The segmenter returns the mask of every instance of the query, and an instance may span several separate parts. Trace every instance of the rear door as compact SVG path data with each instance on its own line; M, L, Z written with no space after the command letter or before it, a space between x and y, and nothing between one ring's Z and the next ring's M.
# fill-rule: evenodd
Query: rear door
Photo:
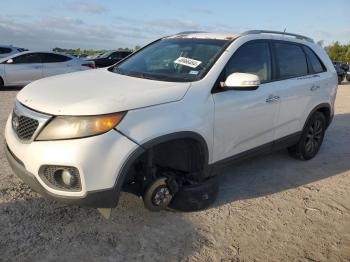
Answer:
M243 73L251 73L259 76L261 83L257 90L251 91L227 90L214 93L213 97L215 105L214 138L214 162L221 160L240 153L266 145L264 148L269 150L272 146L267 146L273 141L275 124L279 104L277 98L274 98L274 94L278 87L277 83L271 82L272 76L272 63L271 54L268 41L260 40L246 43L235 52L229 61L224 70L222 77L223 81L232 73L236 72Z
M310 72L306 55L302 45L296 43L284 41L273 41L274 52L276 59L276 72L277 70L276 83L280 84L276 93L280 98L280 106L279 113L277 118L275 136L276 140L296 133L302 130L306 116L310 111L310 105L312 104L313 96L317 93L315 81L319 76ZM316 92L312 92L314 88Z
M12 63L5 63L4 68L5 66L5 73L6 81L8 85L25 85L35 80L42 78L43 68L42 69L41 57L39 53L26 53L28 54L23 54L16 57L12 58Z
M51 53L41 53L43 65L43 76L46 77L54 75L63 74L72 71L71 68L74 65L69 62L73 59L69 57L64 55Z

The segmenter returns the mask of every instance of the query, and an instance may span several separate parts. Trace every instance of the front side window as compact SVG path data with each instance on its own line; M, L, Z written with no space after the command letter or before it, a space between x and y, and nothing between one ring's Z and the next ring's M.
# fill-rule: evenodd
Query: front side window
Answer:
M249 43L244 45L237 50L233 55L227 65L225 70L226 78L233 73L250 73L259 76L261 82L263 83L271 79L271 60L269 48L268 43L264 42L258 42L254 43Z
M304 53L301 47L297 45L293 44L285 43L276 43L274 44L276 52L277 60L278 61L277 66L279 70L279 79L285 79L290 78L307 75L308 74L307 61Z
M202 78L216 61L228 42L228 40L205 39L173 38L171 39L165 39L158 41L139 51L111 69L115 73L123 74L136 77L146 78L163 81L184 82L196 81Z
M37 53L28 53L30 54L26 54L18 56L14 58L13 59L13 64L22 64L37 63L41 63L41 56Z

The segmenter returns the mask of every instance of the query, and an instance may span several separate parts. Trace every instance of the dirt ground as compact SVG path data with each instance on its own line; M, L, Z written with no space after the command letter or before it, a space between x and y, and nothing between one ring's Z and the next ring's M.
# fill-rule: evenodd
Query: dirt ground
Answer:
M192 213L182 213L168 212L152 213L144 209L142 201L133 195L123 193L119 206L113 211L111 220L104 220L95 209L67 206L46 200L33 192L14 175L6 161L3 148L3 131L6 119L12 107L17 90L0 91L0 261L350 261L350 84L344 84L338 88L335 118L326 135L324 143L317 157L310 161L303 162L292 159L283 151L249 160L226 170L222 176L220 192L217 202L208 210Z

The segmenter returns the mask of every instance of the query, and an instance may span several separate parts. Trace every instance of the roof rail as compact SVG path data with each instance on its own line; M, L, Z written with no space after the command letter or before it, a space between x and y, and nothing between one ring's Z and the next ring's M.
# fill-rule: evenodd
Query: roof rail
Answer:
M181 35L188 34L203 33L207 33L204 31L185 31L177 33L174 35Z
M311 38L301 35L285 32L276 31L266 30L249 30L251 31L247 31L240 34L239 36L242 36L254 34L274 34L283 35L292 36L296 38L296 39L305 40L309 42L314 43L314 40Z

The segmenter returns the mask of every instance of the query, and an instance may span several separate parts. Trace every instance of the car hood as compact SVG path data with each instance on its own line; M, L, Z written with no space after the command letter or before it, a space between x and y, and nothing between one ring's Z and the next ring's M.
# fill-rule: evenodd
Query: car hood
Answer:
M34 82L26 86L18 93L17 97L18 101L28 107L37 111L54 115L90 115L105 114L123 111L165 103L177 101L182 99L190 86L190 83L183 83L165 82L126 76L111 72L106 69L95 69L86 71L45 78Z

